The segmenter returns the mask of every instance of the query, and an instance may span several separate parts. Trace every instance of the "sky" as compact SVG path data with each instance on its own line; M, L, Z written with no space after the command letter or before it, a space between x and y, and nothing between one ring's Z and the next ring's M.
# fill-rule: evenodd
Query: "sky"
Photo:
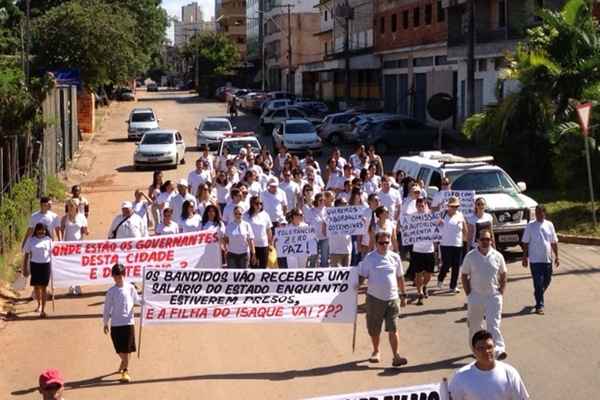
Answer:
M197 2L202 9L205 20L210 20L210 18L214 16L214 8L215 0L162 0L161 6L166 9L169 15L181 19L181 7L185 5L189 4L193 2ZM174 33L172 25L167 31L167 36L172 42L174 39L173 37Z

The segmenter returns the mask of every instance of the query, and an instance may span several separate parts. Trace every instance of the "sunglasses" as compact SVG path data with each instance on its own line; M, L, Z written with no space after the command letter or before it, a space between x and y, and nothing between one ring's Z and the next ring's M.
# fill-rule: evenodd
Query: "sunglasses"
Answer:
M488 242L491 241L491 238L480 238L479 241L484 241Z

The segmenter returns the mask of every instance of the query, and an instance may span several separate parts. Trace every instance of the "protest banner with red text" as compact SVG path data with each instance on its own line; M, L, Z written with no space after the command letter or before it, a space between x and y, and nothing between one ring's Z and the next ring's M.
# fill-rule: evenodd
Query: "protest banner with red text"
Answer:
M125 266L127 276L131 282L141 282L143 267L150 267L164 269L193 269L199 267L200 261L208 246L218 246L218 236L215 229L191 233L140 238L97 240L70 242L55 242L52 251L52 271L55 288L63 288L75 285L83 286L89 285L112 284L111 269L114 264L120 263Z
M358 280L355 270L351 268L299 269L277 270L272 269L244 270L204 269L200 270L147 268L145 272L143 299L142 324L221 322L322 322L353 323L356 310L356 287Z
M449 400L448 386L446 380L439 383L399 388L347 394L311 398L305 400Z

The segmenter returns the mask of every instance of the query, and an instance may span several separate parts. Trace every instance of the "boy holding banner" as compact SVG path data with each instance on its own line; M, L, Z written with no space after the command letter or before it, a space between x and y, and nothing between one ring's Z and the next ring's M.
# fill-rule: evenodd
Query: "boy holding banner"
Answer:
M135 304L141 304L141 299L133 285L124 281L125 271L125 267L121 264L115 264L112 268L111 274L116 284L108 290L105 301L103 315L104 333L108 335L109 331L108 321L111 321L110 334L114 348L121 360L118 372L121 374L120 381L126 383L130 382L131 378L128 373L128 367L131 353L136 352L135 336L134 313L133 309Z

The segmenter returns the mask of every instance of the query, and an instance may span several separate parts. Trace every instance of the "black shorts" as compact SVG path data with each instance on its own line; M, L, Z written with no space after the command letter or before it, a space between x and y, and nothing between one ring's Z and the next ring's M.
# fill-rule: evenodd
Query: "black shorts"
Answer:
M30 271L31 275L30 284L32 286L42 286L47 287L49 283L51 270L51 263L37 263L30 261Z
M413 267L415 273L427 272L432 273L434 272L435 260L434 253L427 253L411 252L411 264Z
M110 333L114 348L117 353L132 353L136 352L135 335L135 325L126 325L124 326L111 326Z

